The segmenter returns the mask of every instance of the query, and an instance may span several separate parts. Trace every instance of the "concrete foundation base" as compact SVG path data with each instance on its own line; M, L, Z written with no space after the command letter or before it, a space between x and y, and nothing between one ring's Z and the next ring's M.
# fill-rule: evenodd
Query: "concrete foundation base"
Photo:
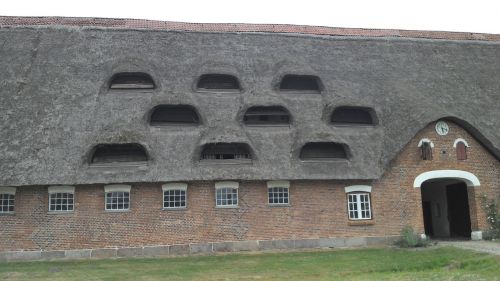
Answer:
M138 247L109 248L95 249L66 250L48 251L18 251L0 252L0 262L63 259L116 258L141 257L174 256L200 254L210 254L220 252L259 251L273 250L327 248L337 248L358 247L380 245L388 245L394 243L400 236L373 236L371 237L353 237L305 239L287 240L260 240L217 242L187 244L175 245L162 245Z

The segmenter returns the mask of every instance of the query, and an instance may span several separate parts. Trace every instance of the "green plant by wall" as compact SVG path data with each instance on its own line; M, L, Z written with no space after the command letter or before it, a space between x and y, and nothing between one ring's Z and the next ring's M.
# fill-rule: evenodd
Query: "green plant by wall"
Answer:
M486 239L500 239L500 215L499 206L500 198L496 198L490 199L484 194L482 196L482 206L486 214L486 219L490 226L488 233L483 237Z
M424 247L428 246L429 244L429 240L427 239L422 238L419 234L416 233L412 227L407 225L402 229L401 233L401 237L397 242L396 240L396 245L403 248Z

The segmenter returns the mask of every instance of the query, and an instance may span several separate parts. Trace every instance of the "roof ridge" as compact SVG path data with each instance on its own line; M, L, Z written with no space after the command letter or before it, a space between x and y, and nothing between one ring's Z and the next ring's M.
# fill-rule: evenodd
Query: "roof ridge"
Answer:
M152 20L144 19L120 18L80 17L57 17L53 16L49 17L44 16L34 17L0 16L0 26L34 26L53 25L76 26L117 28L130 29L173 30L204 32L253 32L276 33L293 33L315 35L340 36L383 37L421 38L428 39L461 40L500 41L500 34L462 32L440 31L411 30L389 29L355 28L334 27L307 25L283 24L260 24L238 23L198 23Z

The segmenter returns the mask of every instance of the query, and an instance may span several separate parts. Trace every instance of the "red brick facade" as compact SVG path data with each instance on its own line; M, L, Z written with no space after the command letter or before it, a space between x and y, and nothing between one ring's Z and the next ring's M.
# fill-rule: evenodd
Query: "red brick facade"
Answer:
M433 170L461 170L473 173L481 182L480 187L468 187L472 230L483 230L488 228L481 206L481 194L491 197L500 195L500 163L483 146L464 130L449 121L450 131L447 136L439 136L434 129L435 123L430 124L415 136L392 162L380 180L368 181L291 181L290 186L290 205L277 207L268 205L266 181L240 182L238 208L215 208L215 182L188 182L187 197L187 208L180 210L163 210L162 183L132 184L130 211L110 213L104 210L104 185L80 185L75 188L75 212L65 214L48 214L48 194L46 186L18 187L15 199L15 215L0 215L0 251L23 250L51 250L117 247L134 247L150 245L164 245L228 241L294 239L332 237L383 236L398 235L403 226L409 224L420 232L424 231L420 188L413 188L413 182L419 174ZM360 221L349 221L344 186L361 185L371 185L372 220ZM433 160L422 161L418 144L423 137L433 141ZM458 160L453 143L458 137L468 141L467 160Z

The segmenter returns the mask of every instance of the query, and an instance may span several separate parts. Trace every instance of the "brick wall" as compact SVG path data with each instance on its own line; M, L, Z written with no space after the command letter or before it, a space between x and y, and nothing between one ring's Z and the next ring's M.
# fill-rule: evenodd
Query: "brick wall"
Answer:
M481 187L468 188L473 230L488 228L480 204L480 195L500 196L500 164L473 138L457 125L450 122L450 133L446 136L438 136L434 129L434 123L430 124L415 136L393 161L379 181L292 181L290 188L290 206L276 207L267 205L267 189L265 181L240 182L239 193L239 208L219 209L215 207L215 191L214 182L188 182L187 208L183 210L162 210L162 194L161 183L132 184L130 212L112 213L104 211L104 185L76 185L75 196L75 212L67 214L48 214L48 187L20 187L16 191L15 215L0 215L0 251L17 250L51 250L179 244L205 242L253 240L397 235L405 224L409 224L423 233L423 224L420 188L412 188L415 177L426 171L442 169L458 169L474 173L481 182ZM372 185L372 221L354 222L348 220L346 196L343 187L358 184ZM420 151L417 145L421 138L428 138L435 144L432 161L420 161ZM467 160L457 161L453 141L459 137L465 139L469 144Z

